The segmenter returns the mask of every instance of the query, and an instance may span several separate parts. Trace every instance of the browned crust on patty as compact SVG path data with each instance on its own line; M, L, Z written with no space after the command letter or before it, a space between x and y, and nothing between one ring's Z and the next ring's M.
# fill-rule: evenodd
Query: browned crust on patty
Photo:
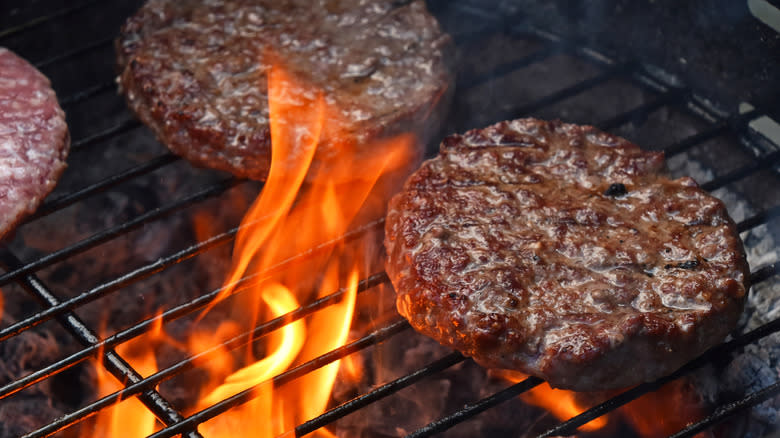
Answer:
M452 94L451 41L420 1L398 7L392 1L330 0L229 0L218 2L199 0L150 0L124 25L116 42L120 87L132 109L172 151L199 166L220 169L242 177L264 180L270 165L270 135L268 123L267 72L274 61L303 82L325 93L330 108L339 108L334 120L325 121L333 135L367 145L371 139L410 130L420 136L422 145L440 123ZM318 149L314 165L321 165L334 155L334 139L324 138ZM371 154L370 146L360 151Z
M749 271L741 240L722 202L702 191L690 177L671 180L662 175L663 154L643 151L630 142L591 127L521 118L444 139L438 157L427 161L407 181L403 190L390 201L386 224L387 272L396 290L398 311L418 330L490 367L513 369L544 378L556 387L586 391L625 387L662 377L721 341L737 322L747 292Z

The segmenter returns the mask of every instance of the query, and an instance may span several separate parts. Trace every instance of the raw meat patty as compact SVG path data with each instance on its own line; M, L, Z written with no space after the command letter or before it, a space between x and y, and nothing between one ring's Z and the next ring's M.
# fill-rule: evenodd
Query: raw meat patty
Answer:
M484 366L517 370L546 379L555 387L585 391L624 387L655 379L669 373L723 339L736 324L746 294L749 272L741 240L722 202L702 191L690 177L670 180L659 173L663 165L663 154L643 151L634 144L591 127L521 118L444 139L437 157L427 161L406 182L403 190L391 200L386 222L387 271L397 292L397 309L419 331L470 356Z
M422 142L436 130L451 94L450 38L442 32L422 1L406 2L371 0L224 0L150 0L123 26L117 41L119 83L131 108L172 151L201 166L224 170L241 177L264 180L270 166L270 136L268 124L267 72L274 61L303 82L324 91L329 108L338 108L341 113L334 116L346 121L333 136L349 136L360 144L377 137L409 130L420 135ZM323 164L334 152L335 146L327 139L321 141L314 164ZM360 151L371 154L370 146ZM335 123L325 123L332 129Z
M7 49L0 47L0 237L4 236L25 216L34 212L45 197L54 187L64 168L70 142L64 113L60 106L47 78L34 67Z

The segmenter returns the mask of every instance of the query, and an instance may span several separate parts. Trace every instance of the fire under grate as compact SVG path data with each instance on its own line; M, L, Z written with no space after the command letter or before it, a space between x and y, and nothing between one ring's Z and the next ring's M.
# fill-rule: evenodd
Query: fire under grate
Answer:
M151 330L159 321L167 328L205 308L222 290L217 286L178 296L152 316L121 324L105 337L92 310L123 296L141 297L138 291L168 275L179 276L213 251L223 256L238 232L239 215L228 215L205 236L192 231L159 245L156 241L175 227L190 227L191 215L257 192L261 185L194 168L170 153L126 110L122 99L114 92L112 39L120 23L141 4L133 1L118 7L89 1L40 16L21 7L0 32L0 42L35 63L52 80L69 118L73 140L68 170L57 190L0 251L0 286L5 296L8 317L0 325L0 344L9 344L39 331L71 345L21 371L0 386L0 410L44 384L55 388L76 376L89 375L83 371L86 361L99 357L106 370L125 383L122 390L96 400L87 388L68 411L58 406L47 419L19 432L31 437L66 435L86 419L120 400L137 396L163 426L153 437L198 436L197 426L256 396L250 389L187 416L157 388L194 368L221 349L233 350L341 300L346 291L340 290L277 318L262 323L194 357L181 357L144 379L114 348ZM461 132L497 121L531 115L593 125L666 153L673 174L692 174L704 188L724 198L751 255L753 294L780 289L776 248L780 203L775 189L780 181L780 145L763 126L779 119L776 95L727 112L666 73L637 59L627 59L536 28L512 16L503 16L469 3L454 2L434 9L458 46L462 60L452 112L444 128L446 132ZM574 417L536 434L541 437L574 434L578 427L670 382L710 365L780 332L780 318L775 317L726 341L667 377L624 391ZM295 428L294 436L302 436L333 423L470 360L451 352L374 386ZM470 402L436 413L436 419L398 432L415 437L433 436L451 430L543 383L532 377L489 394L469 394ZM418 337L397 314L339 348L271 378L279 386L339 359L399 337ZM780 380L776 378L719 403L709 415L672 436L689 437L724 421L730 421L780 393ZM358 295L376 294L390 283L382 271L360 280ZM381 220L361 225L342 237L347 241L384 225ZM252 276L241 279L241 288L263 280ZM50 44L39 35L67 35ZM485 45L512 49L491 54ZM58 230L63 220L76 225ZM465 26L448 28L448 23L469 23ZM115 249L135 247L126 254ZM98 211L97 219L83 216ZM157 296L170 292L161 286ZM156 303L161 297L142 297Z

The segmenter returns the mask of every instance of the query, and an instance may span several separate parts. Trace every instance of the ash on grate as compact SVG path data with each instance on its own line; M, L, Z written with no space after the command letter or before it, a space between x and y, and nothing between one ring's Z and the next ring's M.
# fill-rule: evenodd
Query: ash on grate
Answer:
M0 437L20 436L45 424L55 418L69 411L75 405L81 402L86 394L82 387L89 384L89 374L84 366L77 366L54 378L45 380L0 402ZM37 328L0 342L0 385L6 385L48 364L61 357L63 349L50 331L46 329ZM3 326L10 325L13 321L6 315L3 319Z
M389 437L404 436L443 416L461 409L468 403L472 403L510 386L507 381L491 378L487 370L477 365L472 360L466 360L438 373L427 376L420 381L385 398L368 405L336 422L333 429L339 437ZM417 370L452 352L427 337L407 331L393 337L379 345L372 351L360 355L365 378L355 387L341 379L337 380L334 396L335 402L341 403L358 394L364 394L377 386ZM440 435L450 437L509 436L518 430L530 430L542 414L538 409L523 404L517 399L501 405L457 426Z
M733 358L723 372L724 391L735 396L733 400L750 393L755 392L777 382L780 377L780 333L774 333L747 346ZM746 304L746 308L739 323L737 331L743 333L780 318L780 283L773 278L752 286ZM778 260L777 245L772 231L779 231L780 219L775 219L744 234L743 238L748 248L748 257L753 266L758 267ZM749 413L750 419L745 437L762 437L770 431L780 429L780 394L752 408Z
M244 213L240 205L249 205L258 189L250 184L239 186L210 200L197 203L192 207L147 223L138 228L35 273L50 290L62 300L76 296L236 226ZM183 161L91 197L20 228L8 246L21 260L31 261L64 248L173 202L225 178L223 174L195 170ZM226 276L231 262L229 242L113 292L104 297L78 307L75 312L95 334L102 338L132 326L160 312L190 301L219 287ZM6 430L0 436L19 436L97 399L94 361L90 361L48 379L0 402L0 427ZM38 328L29 330L0 343L0 370L4 384L37 370L83 348L57 321L51 321ZM11 316L21 320L42 309L29 294L8 285L3 288L6 318L0 326L5 327L12 323ZM177 406L187 406L196 400L196 390L175 380L164 382L160 391ZM179 341L185 341L191 330L191 320L178 320L165 324L166 334ZM161 346L154 350L158 365L164 367L184 358L184 353ZM142 135L121 143L122 148L146 140L146 136ZM207 226L195 224L195 218L203 216L208 211ZM2 422L2 415L22 416L15 422ZM139 153L137 160L142 162L148 159L148 154ZM98 174L85 177L88 181L101 179ZM73 182L70 191L84 184ZM108 156L117 152L99 151Z

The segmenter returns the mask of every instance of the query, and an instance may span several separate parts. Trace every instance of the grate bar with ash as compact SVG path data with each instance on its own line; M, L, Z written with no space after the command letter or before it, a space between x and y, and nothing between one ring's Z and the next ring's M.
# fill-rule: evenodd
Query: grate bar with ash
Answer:
M521 394L545 382L541 379L533 376L527 378L475 403L467 405L461 410L442 418L427 425L408 435L407 438L421 438L434 435L449 429L454 426L474 416L500 404L515 398Z
M760 170L769 168L780 163L780 150L779 150L760 157L756 157L752 163L733 171L714 180L705 183L700 186L705 190L711 191L735 181L742 179L755 173Z
M48 436L85 419L90 415L121 400L137 395L175 376L192 369L204 360L208 360L225 350L234 350L246 345L250 341L257 340L289 323L303 318L325 307L339 302L346 292L345 288L335 292L278 317L260 324L253 329L239 334L221 344L213 346L196 355L191 356L128 386L121 390L106 396L33 432L32 436ZM94 344L50 366L24 377L0 389L0 399L8 396L94 356L104 349L110 349L147 332L159 321L166 323L201 310L224 292L227 287L223 287L189 302L168 310L157 316L144 321ZM379 273L360 281L356 292L361 293L389 281L385 273ZM267 271L258 275L242 278L235 286L234 294L240 294L251 287L264 281Z
M84 200L89 197L106 191L111 188L145 174L149 173L177 161L181 158L172 154L165 154L140 165L122 172L116 173L101 181L89 185L79 190L60 196L45 203L32 215L25 220L24 223L30 222Z
M566 421L538 436L537 438L545 438L560 435L566 436L575 433L577 428L634 400L645 394L656 390L665 384L709 363L721 355L727 354L780 330L780 318L750 332L744 334L733 340L714 347L668 376L664 377L653 382L641 384L610 399Z
M231 178L194 194L162 207L155 208L131 220L93 235L73 245L51 253L34 261L19 266L5 273L0 276L0 286L4 285L20 276L44 268L88 250L124 234L137 229L152 221L159 219L189 207L208 198L217 196L242 181L235 178Z
M757 405L779 394L780 394L780 380L778 382L749 395L737 401L719 406L714 413L702 420L689 426L677 433L668 438L680 438L691 437L713 425L714 425L744 410Z
M295 428L295 436L300 437L306 435L347 415L355 412L383 398L391 395L423 379L464 361L466 357L456 352L441 358L430 364L383 385L365 394L355 398L323 413L323 414L300 425Z
M176 409L154 389L148 389L137 397L159 420L168 425L177 423L183 419ZM102 365L120 381L137 382L144 380L142 376L126 361L113 350L102 351ZM86 347L99 343L99 338L85 324L79 317L69 312L58 318L61 325L75 337L77 341ZM28 274L20 281L21 287L45 305L52 306L58 305L60 301L40 280L33 275ZM14 255L6 250L2 250L0 254L0 262L8 269L12 269L22 263ZM185 431L188 437L195 438L201 437L197 432Z

